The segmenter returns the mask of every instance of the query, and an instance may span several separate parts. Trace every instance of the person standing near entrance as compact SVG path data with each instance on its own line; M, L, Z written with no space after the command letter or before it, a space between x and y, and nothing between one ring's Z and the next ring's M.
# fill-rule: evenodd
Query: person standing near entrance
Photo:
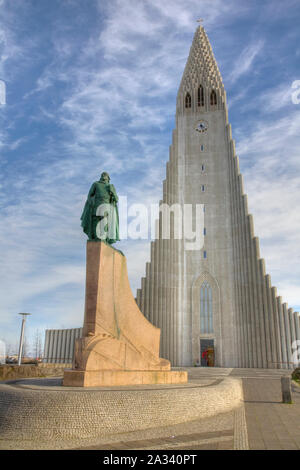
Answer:
M213 367L214 365L214 349L212 348L207 348L202 354L202 358L206 360L206 366L209 367Z

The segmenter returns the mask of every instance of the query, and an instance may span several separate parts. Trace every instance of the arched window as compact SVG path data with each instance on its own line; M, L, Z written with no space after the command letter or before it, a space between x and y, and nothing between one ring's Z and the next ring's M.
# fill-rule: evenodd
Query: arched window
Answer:
M204 106L204 91L202 85L200 85L198 89L198 106Z
M215 90L212 90L210 96L210 104L213 105L217 105L217 96Z
M200 330L201 334L209 334L213 333L213 323L212 300L212 290L208 282L206 280L202 285L200 291Z
M191 97L190 93L187 93L185 99L185 107L187 108L191 108Z

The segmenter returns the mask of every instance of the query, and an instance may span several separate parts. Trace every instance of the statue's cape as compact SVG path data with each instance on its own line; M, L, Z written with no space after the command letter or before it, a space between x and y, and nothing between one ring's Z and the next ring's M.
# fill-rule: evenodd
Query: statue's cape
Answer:
M94 206L94 201L91 195L94 191L94 187L95 183L94 182L90 189L87 200L84 207L81 217L81 225L84 231L88 236L92 225L92 218Z
M85 233L88 234L89 228L91 226L92 210L91 201L87 200L85 204L83 212L81 216L81 225Z
M120 240L119 235L119 218L118 209L116 203L114 202L115 203L111 203L110 208L109 220L108 237L110 243L113 243Z

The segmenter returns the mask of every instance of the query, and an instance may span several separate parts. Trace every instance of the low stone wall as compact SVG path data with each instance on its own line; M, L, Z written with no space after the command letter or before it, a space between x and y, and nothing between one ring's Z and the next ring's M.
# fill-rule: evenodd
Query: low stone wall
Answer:
M72 366L69 364L46 364L41 363L36 365L35 364L21 365L10 365L8 364L4 365L0 365L0 381L7 380L12 380L20 378L58 376L58 377L63 375L63 370Z
M159 426L177 424L211 416L229 411L240 406L243 398L242 385L240 379L227 377L220 380L213 380L210 385L203 385L190 383L182 386L157 386L150 388L92 390L57 387L36 387L28 385L20 387L9 384L0 384L0 444L5 445L5 441L39 440L39 441L95 438L117 433L146 429Z

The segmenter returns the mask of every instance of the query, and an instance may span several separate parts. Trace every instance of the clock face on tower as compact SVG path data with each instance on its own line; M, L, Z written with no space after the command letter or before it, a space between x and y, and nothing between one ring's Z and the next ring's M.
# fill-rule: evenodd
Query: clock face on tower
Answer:
M198 122L196 126L196 131L200 132L201 133L206 132L208 128L208 124L207 121L203 120L202 120L198 121Z

